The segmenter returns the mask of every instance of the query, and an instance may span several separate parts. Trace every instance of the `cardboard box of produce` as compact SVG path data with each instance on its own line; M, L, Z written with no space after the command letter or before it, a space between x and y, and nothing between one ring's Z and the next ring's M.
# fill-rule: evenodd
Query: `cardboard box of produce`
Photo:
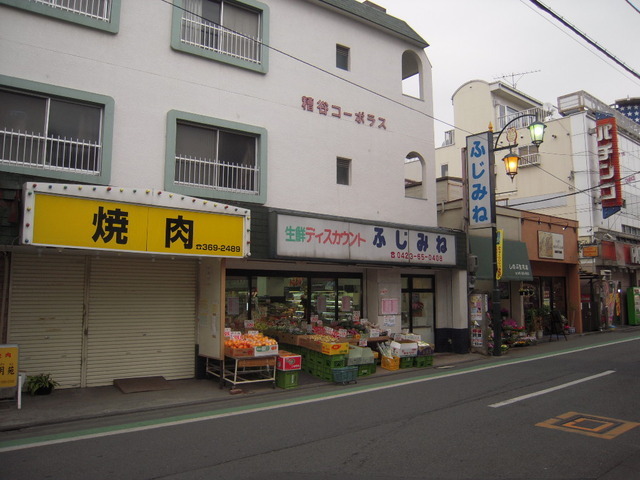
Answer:
M302 359L301 355L297 355L286 351L280 350L278 355L277 362L277 369L283 371L301 370Z
M277 343L276 344L269 345L257 346L253 347L254 353L253 351L253 356L262 356L277 355L279 350Z
M393 356L401 357L405 357L416 356L418 351L418 346L417 342L405 340L401 340L399 341L392 341L390 344L391 348L391 352Z

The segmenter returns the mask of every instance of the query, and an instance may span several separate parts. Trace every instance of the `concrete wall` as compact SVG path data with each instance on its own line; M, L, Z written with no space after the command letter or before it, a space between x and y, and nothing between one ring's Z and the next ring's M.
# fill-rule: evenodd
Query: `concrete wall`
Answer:
M176 110L264 128L268 130L268 193L266 202L269 206L372 220L416 224L416 209L420 209L420 224L436 226L435 194L426 200L404 197L404 158L414 151L428 161L425 189L435 191L434 172L431 67L423 50L398 37L314 3L269 0L270 20L268 27L271 46L289 55L270 50L268 73L263 74L173 50L170 45L173 6L162 2L122 1L119 33L111 34L0 5L3 32L0 51L3 75L111 96L115 102L113 154L111 185L164 189L167 111ZM413 49L422 63L424 100L402 95L402 53ZM302 96L341 107L343 111L375 115L376 125L355 123L354 117L340 119L301 109ZM336 157L352 159L352 185L336 185ZM336 43L350 47L351 71L335 68ZM380 117L385 119L386 129L378 128ZM323 72L292 57L327 71Z

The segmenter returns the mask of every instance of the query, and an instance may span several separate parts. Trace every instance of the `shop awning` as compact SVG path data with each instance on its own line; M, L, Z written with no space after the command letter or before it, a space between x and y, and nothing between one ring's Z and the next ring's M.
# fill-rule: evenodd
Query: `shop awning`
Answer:
M503 248L503 271L501 281L528 281L533 280L532 273L525 242L509 240L505 240ZM487 237L469 236L470 248L472 254L478 256L478 269L476 275L478 279L483 279L492 280L491 249L491 238Z

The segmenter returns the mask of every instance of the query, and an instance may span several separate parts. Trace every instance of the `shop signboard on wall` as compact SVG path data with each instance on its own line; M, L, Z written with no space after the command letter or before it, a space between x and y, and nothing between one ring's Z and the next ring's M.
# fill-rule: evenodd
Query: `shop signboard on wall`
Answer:
M600 180L600 190L602 205L602 212L603 218L607 218L620 210L623 204L622 192L622 188L620 180L620 167L617 126L615 117L606 117L604 118L598 118L596 122L597 128L598 156Z
M494 203L494 195L492 181L492 176L491 147L489 138L490 132L479 134L466 137L466 156L468 188L469 228L482 228L491 226L493 221L492 216L492 211Z
M597 257L599 256L599 252L598 245L592 244L594 245L586 245L582 246L582 257L589 258Z
M35 184L26 184L21 243L31 245L165 254L228 257L242 257L247 254L248 234L248 211L184 196L155 191L81 185Z
M343 106L334 104L334 103L323 98L317 99L310 96L301 96L301 107L305 112L316 113L321 116L339 119L351 120L357 124L383 130L387 130L387 120L383 117L370 112L366 112L358 108L343 108Z
M538 231L538 255L540 258L557 259L564 260L564 236L561 234L551 233L553 232Z
M286 215L277 215L277 255L287 257L372 261L403 264L456 265L456 251L455 236L437 232L391 227Z

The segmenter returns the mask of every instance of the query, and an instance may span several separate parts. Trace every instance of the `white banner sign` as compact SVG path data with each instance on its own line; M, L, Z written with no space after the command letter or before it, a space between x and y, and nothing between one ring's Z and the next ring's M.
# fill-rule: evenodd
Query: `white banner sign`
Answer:
M281 256L349 260L375 261L407 264L456 265L455 235L397 228L283 215L278 215L277 228L277 254Z
M489 132L467 137L466 141L467 151L467 166L469 217L469 224L470 228L479 228L491 226L492 192L490 160L491 158L490 151Z

